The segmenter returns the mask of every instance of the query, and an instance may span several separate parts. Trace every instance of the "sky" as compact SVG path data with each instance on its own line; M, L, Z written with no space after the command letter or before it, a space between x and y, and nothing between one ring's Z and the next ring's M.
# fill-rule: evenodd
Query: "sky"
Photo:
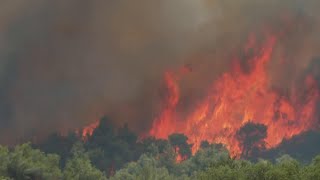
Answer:
M138 132L148 131L157 112L157 105L159 101L159 91L165 71L175 70L187 64L195 70L181 85L183 97L192 94L200 94L200 90L208 87L210 83L230 67L232 53L241 47L249 35L267 28L275 32L285 31L286 33L280 41L269 68L272 85L283 90L298 85L297 81L310 72L316 76L320 75L319 54L320 42L319 29L320 15L318 9L320 1L314 0L268 0L175 0L135 0L110 1L62 0L5 0L0 2L0 143L11 143L33 136L41 137L56 131L64 132L78 128L95 121L105 114L117 124L129 123L130 127ZM289 60L286 66L281 66L277 60L284 57Z

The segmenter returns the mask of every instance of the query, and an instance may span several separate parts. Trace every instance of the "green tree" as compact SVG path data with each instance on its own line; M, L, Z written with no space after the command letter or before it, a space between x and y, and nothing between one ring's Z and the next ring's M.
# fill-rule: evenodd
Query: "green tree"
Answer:
M306 180L311 179L320 179L320 155L317 156L313 159L311 164L303 168L302 171L301 175L302 179Z
M72 149L72 158L68 160L63 174L64 179L69 180L102 180L106 179L106 178L102 172L97 169L92 165L88 155L85 151L84 146L80 143L76 143Z
M248 166L244 169L243 170L248 180L257 180L266 179L266 174L273 166L273 164L268 161L264 160L259 160L257 163L250 166Z
M288 155L284 155L277 159L276 160L277 163L271 168L269 172L266 173L266 178L271 180L274 179L293 180L297 180L301 179L300 172L300 166L299 162L292 158Z
M49 179L47 180L53 179L53 180L61 178L62 174L59 168L59 156L57 155L49 154L47 155L40 151L31 147L29 143L23 144L15 147L14 151L8 155L9 159L7 166L7 173L8 177L18 180L37 179Z
M214 167L209 169L205 172L204 173L200 173L198 177L199 180L229 180L242 179L238 176L238 172L226 165L224 166Z
M7 170L9 162L9 152L8 148L0 145L0 178L2 175L2 179L3 178L8 175L7 172Z
M193 175L199 171L203 171L210 167L214 166L218 166L221 164L227 164L225 163L233 160L230 157L228 151L224 148L217 147L214 143L213 145L209 145L209 147L204 149L200 149L196 154L189 159L178 164L177 165L175 169L172 169L176 171L175 172L171 171L176 175L181 174L185 174L189 176Z
M158 161L154 158L147 155L142 155L137 162L132 162L126 165L126 167L118 171L115 175L115 176L110 179L113 180L170 180L176 179L169 175L169 174L168 170L164 167L160 167Z
M170 145L168 140L162 139L157 139L153 137L148 137L144 139L143 140L141 145L142 147L142 154L146 153L150 153L156 156L156 155L165 153L168 149L173 147Z

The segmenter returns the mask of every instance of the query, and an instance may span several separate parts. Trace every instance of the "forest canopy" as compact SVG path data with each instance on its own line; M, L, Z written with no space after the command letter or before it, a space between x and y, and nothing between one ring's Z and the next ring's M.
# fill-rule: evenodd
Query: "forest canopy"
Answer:
M188 143L188 138L182 134L173 134L169 136L168 140L149 137L142 140L125 125L120 128L115 128L107 118L102 118L98 127L94 130L92 135L84 139L75 132L65 136L53 134L41 143L26 143L12 147L0 146L0 179L51 179L86 180L95 179L126 180L142 179L146 180L197 179L203 180L208 179L271 179L320 179L320 156L313 155L313 159L308 161L302 161L304 152L299 155L295 154L284 154L282 150L273 149L269 151L257 149L257 143L262 143L260 137L252 138L250 134L255 131L265 132L265 127L253 124L246 125L239 131L238 135L244 142L247 149L241 157L232 157L223 144L212 144L206 141L202 141L200 150L193 155L191 149L193 145ZM289 141L283 141L282 147L290 146L294 148ZM319 137L315 132L311 137ZM253 149L257 153L250 153ZM249 135L245 133L248 129Z

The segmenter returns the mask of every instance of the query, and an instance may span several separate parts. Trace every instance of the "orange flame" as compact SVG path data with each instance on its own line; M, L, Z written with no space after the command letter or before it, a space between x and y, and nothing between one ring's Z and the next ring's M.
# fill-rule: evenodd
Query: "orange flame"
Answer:
M267 128L267 137L265 141L267 144L267 148L275 147L284 139L289 138L302 132L312 128L315 122L315 106L319 99L319 90L315 84L315 80L310 75L306 80L307 97L300 98L292 91L289 97L282 95L271 87L270 80L266 67L271 58L277 39L275 36L269 36L264 42L262 47L258 47L257 43L254 37L250 37L248 43L244 48L244 52L247 56L248 64L250 68L250 72L244 72L239 59L235 59L234 63L232 67L232 71L222 74L212 85L208 91L206 97L199 102L191 112L187 112L187 117L181 117L177 111L180 100L180 95L178 82L180 77L171 72L165 72L164 77L167 93L163 100L164 106L160 115L154 121L149 134L158 138L166 138L173 133L182 133L188 136L189 142L193 144L193 153L199 149L201 141L206 140L212 143L224 143L233 156L240 155L242 151L241 147L235 135L238 129L249 121L256 123L264 124Z
M181 162L186 160L187 158L187 157L180 154L179 152L180 148L178 147L174 147L174 149L176 156L176 161L177 163L181 163Z
M82 129L81 134L83 140L87 140L85 139L89 136L92 136L93 132L99 125L100 121L96 121L86 126Z

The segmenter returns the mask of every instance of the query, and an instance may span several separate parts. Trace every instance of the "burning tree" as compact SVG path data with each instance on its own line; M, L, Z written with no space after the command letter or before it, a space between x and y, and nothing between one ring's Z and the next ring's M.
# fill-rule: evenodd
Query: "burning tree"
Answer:
M188 141L188 137L187 137L183 134L173 134L169 136L169 140L170 144L174 147L176 155L177 153L178 155L178 156L177 160L180 161L187 159L190 157L191 157L192 153L191 150L192 144L188 144L187 141Z
M236 134L236 137L238 140L242 149L242 156L247 157L250 155L254 155L253 154L258 152L258 151L266 149L266 144L265 139L267 136L267 128L265 125L257 123L249 122L248 122L239 129Z

